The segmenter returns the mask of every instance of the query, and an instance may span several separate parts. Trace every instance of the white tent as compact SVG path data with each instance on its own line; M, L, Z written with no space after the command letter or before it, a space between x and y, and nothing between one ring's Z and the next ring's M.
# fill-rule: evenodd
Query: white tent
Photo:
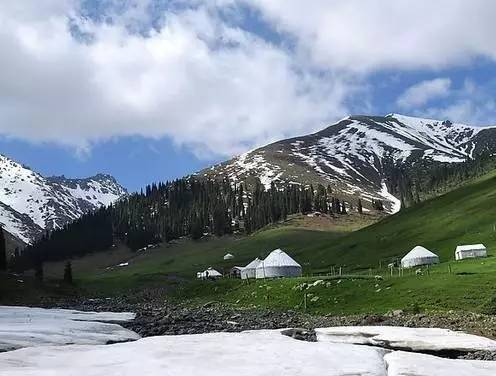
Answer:
M197 278L202 279L212 279L221 278L222 276L223 275L216 270L211 267L208 268L208 269L202 272L198 272L197 274Z
M256 278L256 268L261 262L262 261L258 257L247 265L241 270L241 278L244 279Z
M276 249L269 254L267 258L258 265L256 269L256 278L290 277L294 277L301 276L302 272L302 267L286 253L280 249Z
M487 251L486 247L482 244L476 244L472 245L461 245L456 247L455 254L455 260L461 260L469 258L476 258L487 257Z
M417 266L434 264L439 263L439 257L427 249L421 246L416 246L406 255L401 259L401 266L404 268L408 268Z
M226 253L228 254L224 255L223 259L225 260L229 260L234 259L234 255L230 253Z

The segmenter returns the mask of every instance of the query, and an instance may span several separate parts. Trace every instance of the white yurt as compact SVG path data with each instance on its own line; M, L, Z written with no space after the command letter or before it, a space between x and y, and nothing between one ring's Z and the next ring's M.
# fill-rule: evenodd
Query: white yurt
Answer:
M471 245L461 245L456 247L455 254L455 260L461 260L471 258L482 258L487 257L487 251L486 247L482 244L475 244Z
M223 259L226 260L230 260L234 259L234 255L230 253L226 253L228 254L224 255Z
M257 258L251 262L247 265L241 270L241 279L247 279L256 278L256 270L257 266L261 263L261 259Z
M269 254L266 259L259 264L256 269L256 278L290 277L297 277L302 275L302 267L286 253L280 249L276 249Z
M204 279L214 279L221 278L222 276L222 274L216 270L211 267L208 268L208 269L202 272L198 272L197 274L197 278Z
M404 268L408 268L425 265L435 264L439 263L439 257L435 254L424 247L420 246L416 246L406 255L401 259L401 266Z

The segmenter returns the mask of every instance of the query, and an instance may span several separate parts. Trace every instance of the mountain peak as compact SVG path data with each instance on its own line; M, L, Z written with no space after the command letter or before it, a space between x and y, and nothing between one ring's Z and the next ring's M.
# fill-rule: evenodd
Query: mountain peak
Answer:
M0 224L10 233L26 243L30 243L48 229L58 228L82 215L103 205L106 206L128 193L112 176L104 174L98 174L94 177L79 179L69 179L64 176L44 177L4 155L0 155Z
M399 197L395 196L396 189L388 179L388 164L412 166L421 161L426 164L460 163L490 149L496 151L496 127L475 127L462 124L455 124L448 120L438 120L421 118L393 113L385 116L353 115L343 119L314 134L279 141L244 154L220 165L201 171L200 175L218 178L226 177L239 181L249 181L258 180L268 188L272 183L281 184L300 184L307 185L319 183L330 187L344 199L352 202L360 198L365 206L371 208L373 200L383 200L388 211L394 212L399 209Z

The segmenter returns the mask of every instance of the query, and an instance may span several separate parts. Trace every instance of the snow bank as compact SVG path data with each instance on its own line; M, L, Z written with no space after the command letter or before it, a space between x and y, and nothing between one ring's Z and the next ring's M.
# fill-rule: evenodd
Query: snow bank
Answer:
M496 375L496 362L484 361L462 360L444 359L429 355L411 353L396 351L386 355L385 360L388 370L388 376L492 376Z
M277 375L292 376L320 375L333 376L355 375L370 376L386 376L382 350L362 346L322 343L312 343L300 341L281 335L279 331L258 331L239 333L218 333L198 335L150 337L134 342L103 346L75 346L31 348L0 354L0 376L37 376L44 375L99 376L118 375L122 376L173 375L188 376L192 375L213 376L231 375L242 376L262 375L267 376Z
M134 319L135 313L85 312L71 310L0 306L0 351L16 349L23 347L74 344L105 344L109 342L119 342L140 339L137 334L118 325L110 322L126 322Z
M425 328L389 327L385 326L381 327L337 327L316 329L318 341L338 343L370 345L405 350L411 350L420 352L425 351L458 351L467 352L481 350L496 351L496 341L486 338L445 329Z
M438 329L419 329L384 327L330 328L317 330L319 342L300 341L283 335L277 330L252 331L239 333L217 333L194 335L150 337L131 342L108 345L79 345L30 347L8 352L0 353L0 376L39 376L60 375L83 376L131 375L232 376L274 375L297 376L315 375L338 376L483 376L496 375L496 362L445 359L425 354L386 350L381 348L348 343L408 346L417 349L443 349L476 348L486 350L494 350L494 341L479 337Z

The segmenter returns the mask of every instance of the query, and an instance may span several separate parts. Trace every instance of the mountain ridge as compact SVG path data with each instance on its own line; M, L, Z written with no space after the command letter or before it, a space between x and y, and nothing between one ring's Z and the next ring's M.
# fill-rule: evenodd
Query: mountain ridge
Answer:
M77 179L67 178L63 176L46 177L15 161L0 153L0 223L5 230L26 244L31 243L47 230L52 230L61 227L67 223L78 218L85 213L101 206L106 206L128 193L111 175L103 174L98 174L92 177Z
M278 141L242 154L230 160L200 171L197 175L216 178L227 177L236 181L258 181L267 188L272 184L318 184L329 185L344 198L351 202L361 199L369 209L375 199L384 201L386 210L393 214L401 208L401 198L389 176L389 170L400 167L411 169L415 166L436 166L463 162L483 153L496 151L496 126L477 127L445 120L428 119L396 114L390 114L385 116L352 115L311 134Z

